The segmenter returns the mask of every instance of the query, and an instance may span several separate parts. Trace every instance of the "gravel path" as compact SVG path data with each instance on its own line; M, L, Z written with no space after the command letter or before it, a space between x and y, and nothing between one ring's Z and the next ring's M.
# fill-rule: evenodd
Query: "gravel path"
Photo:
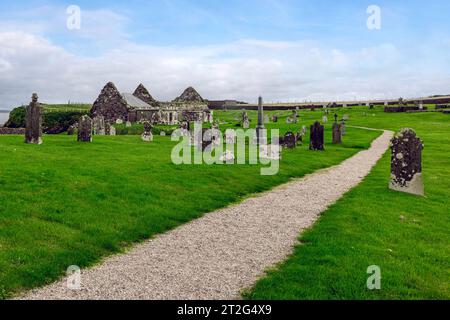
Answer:
M310 227L327 208L360 182L387 150L393 132L386 131L374 141L370 149L359 153L337 166L323 170L286 184L236 205L212 212L205 216L136 246L130 252L108 258L100 265L81 271L82 289L77 291L67 289L65 279L40 289L33 290L25 294L21 299L231 299L240 297L240 291L251 286L264 274L264 270L285 259L291 253L301 231Z

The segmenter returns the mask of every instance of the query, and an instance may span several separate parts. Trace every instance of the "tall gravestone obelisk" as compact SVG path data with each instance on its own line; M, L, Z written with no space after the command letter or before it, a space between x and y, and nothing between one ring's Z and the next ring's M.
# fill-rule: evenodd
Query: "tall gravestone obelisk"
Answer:
M264 123L263 104L263 100L261 96L258 99L258 123L256 128L257 140L257 144L264 142L263 132L264 128Z
M38 95L35 93L32 94L32 99L31 103L27 106L26 111L26 125L25 138L25 142L31 144L42 144L42 108L38 102Z

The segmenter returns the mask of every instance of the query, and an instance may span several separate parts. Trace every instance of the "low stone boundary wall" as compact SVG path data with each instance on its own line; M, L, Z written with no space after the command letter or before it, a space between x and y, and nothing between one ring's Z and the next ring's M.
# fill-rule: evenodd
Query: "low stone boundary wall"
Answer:
M389 107L385 107L384 112L390 113L403 112L419 111L424 110L424 111L428 110L427 106L422 109L418 108L420 107L410 106L395 107L391 107L387 106Z
M25 128L14 128L0 127L0 135L24 135L25 133Z

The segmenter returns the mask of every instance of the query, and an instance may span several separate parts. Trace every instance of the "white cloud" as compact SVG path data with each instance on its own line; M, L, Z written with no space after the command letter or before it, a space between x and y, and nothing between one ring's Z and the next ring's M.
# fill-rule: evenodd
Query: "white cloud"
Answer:
M38 93L42 101L51 103L72 101L92 103L105 83L113 80L121 91L132 91L142 81L154 96L162 100L170 100L179 95L184 88L193 84L205 98L216 99L234 98L254 102L259 94L263 95L266 101L283 101L326 100L362 98L391 98L419 96L438 93L450 93L450 78L441 69L412 60L411 55L405 55L393 45L387 44L353 51L342 48L327 48L319 43L303 42L275 42L255 40L244 40L226 44L200 47L156 47L139 45L125 40L118 46L96 57L87 57L71 53L41 36L26 32L0 32L0 110L29 102L32 91Z

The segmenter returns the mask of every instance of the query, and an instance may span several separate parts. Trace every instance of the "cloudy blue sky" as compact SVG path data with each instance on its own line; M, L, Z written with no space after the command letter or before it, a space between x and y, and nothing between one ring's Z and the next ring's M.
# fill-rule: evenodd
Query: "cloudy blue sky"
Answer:
M113 80L122 92L132 91L140 82L144 83L155 97L162 100L172 100L187 86L195 86L204 98L217 99L231 98L254 102L260 93L268 101L290 101L412 97L450 93L450 2L446 0L333 1L329 0L196 0L104 1L100 0L78 1L16 1L2 0L0 4L0 109L7 109L28 101L32 92L38 92L43 102L93 102L104 84ZM81 10L81 28L74 30L67 29L67 7L77 5ZM374 4L381 9L381 30L369 30L367 7Z

